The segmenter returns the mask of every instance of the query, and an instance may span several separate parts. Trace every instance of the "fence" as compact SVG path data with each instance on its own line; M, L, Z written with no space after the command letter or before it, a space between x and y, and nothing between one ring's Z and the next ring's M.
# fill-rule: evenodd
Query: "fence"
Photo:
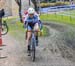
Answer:
M41 8L40 11L41 13L54 12L67 10L75 9L75 4L71 5L69 5L59 6L49 7L45 8Z

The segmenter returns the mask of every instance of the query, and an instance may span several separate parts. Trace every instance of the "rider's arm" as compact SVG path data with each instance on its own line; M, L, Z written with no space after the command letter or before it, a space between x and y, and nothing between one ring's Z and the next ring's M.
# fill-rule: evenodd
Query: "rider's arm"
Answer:
M43 25L41 21L38 13L35 13L35 14L37 17L39 24L39 25L41 31L43 27Z
M39 20L39 26L41 31L43 27L43 22L42 24L41 20Z
M43 27L43 25L40 19L39 15L35 15L35 22L38 22L40 29L41 31Z

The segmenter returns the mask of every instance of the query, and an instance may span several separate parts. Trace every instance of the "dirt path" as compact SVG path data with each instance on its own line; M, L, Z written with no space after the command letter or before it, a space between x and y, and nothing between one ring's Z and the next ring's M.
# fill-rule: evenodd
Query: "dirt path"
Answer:
M75 66L75 64L71 61L67 59L62 57L61 55L61 51L59 49L56 40L57 42L57 37L61 37L58 35L60 35L60 31L57 30L51 27L51 28L49 27L51 26L47 26L47 28L50 28L49 30L50 34L50 36L44 38L40 38L40 44L37 48L36 57L36 62L32 62L30 57L27 56L26 45L24 42L24 40L21 41L23 42L16 40L18 39L16 39L12 38L8 33L7 35L3 37L3 44L7 46L0 47L1 48L4 50L0 50L0 66ZM16 38L16 36L14 37Z

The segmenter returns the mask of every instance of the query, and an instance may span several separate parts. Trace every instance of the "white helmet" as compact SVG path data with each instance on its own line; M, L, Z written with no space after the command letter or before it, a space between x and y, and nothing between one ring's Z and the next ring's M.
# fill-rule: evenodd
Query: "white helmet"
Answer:
M35 12L34 8L29 8L28 10L28 14L34 14Z

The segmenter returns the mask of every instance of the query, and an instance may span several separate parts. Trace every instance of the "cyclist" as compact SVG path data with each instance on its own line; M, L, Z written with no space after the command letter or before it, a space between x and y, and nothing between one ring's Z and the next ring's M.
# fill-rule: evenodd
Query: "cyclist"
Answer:
M24 13L23 18L23 22L25 22L25 18L28 14L28 10L25 10ZM38 20L40 20L39 15L36 11L35 13L33 14L38 16Z
M23 24L25 22L25 18L28 13L28 12L29 11L25 10L22 18Z
M24 25L25 23L25 27L27 30L27 35L26 42L28 45L28 49L26 50L30 51L30 48L29 41L31 37L32 32L31 32L34 27L36 31L43 29L42 28L42 24L38 15L35 14L35 12L34 8L29 8L28 10L28 14L26 16L24 22L25 20ZM38 37L35 38L37 39ZM35 35L37 36L37 34ZM39 30L39 28L40 28L40 29Z

